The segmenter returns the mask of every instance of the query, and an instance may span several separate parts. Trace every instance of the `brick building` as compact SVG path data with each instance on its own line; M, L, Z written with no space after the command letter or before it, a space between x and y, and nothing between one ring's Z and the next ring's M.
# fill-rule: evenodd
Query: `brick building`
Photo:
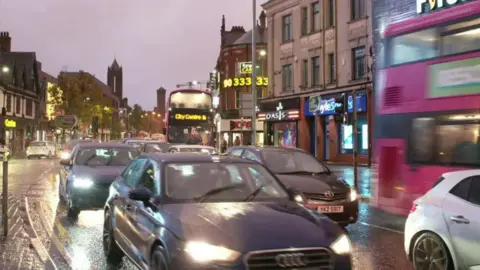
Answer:
M222 119L220 122L220 127L221 139L225 139L231 146L237 137L241 140L243 144L251 144L251 132L252 128L251 117L252 113L251 102L242 102L242 95L244 100L252 100L251 94L252 90L251 83L252 63L251 52L252 30L246 32L242 26L233 26L230 31L225 31L225 17L223 17L221 28L221 46L216 68L220 75L220 95L219 106ZM266 60L267 49L266 42L267 31L266 26L266 16L263 11L259 18L259 23L256 28L257 52L257 62L256 73L259 83L257 89L257 97L261 98L267 95L267 90L266 86L268 82ZM257 144L263 144L263 124L257 121Z
M268 88L269 96L261 100L259 116L265 120L265 144L300 147L312 153L322 160L343 163L352 163L354 133L352 129L353 97L354 91L358 117L358 126L356 139L360 163L368 163L371 157L372 139L372 120L373 104L371 96L372 81L371 66L372 37L371 8L371 0L362 0L342 1L338 0L320 1L303 0L299 1L289 0L269 1L263 5L267 15L268 42L268 77L270 81ZM343 117L335 112L335 107L339 106L334 99L343 95L348 97L348 122L344 123Z

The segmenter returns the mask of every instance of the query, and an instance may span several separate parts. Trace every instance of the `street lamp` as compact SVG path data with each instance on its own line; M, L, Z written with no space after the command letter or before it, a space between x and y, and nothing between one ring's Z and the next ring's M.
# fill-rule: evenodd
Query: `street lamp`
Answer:
M260 50L259 55L261 56L265 56L266 55L266 51L264 50Z
M2 72L4 73L8 73L10 71L9 67L5 66L3 67L2 68Z

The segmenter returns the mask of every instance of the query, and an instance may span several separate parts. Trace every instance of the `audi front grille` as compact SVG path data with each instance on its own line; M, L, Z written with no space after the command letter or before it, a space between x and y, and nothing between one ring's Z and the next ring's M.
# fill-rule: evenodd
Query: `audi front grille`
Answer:
M327 201L331 201L342 200L346 199L348 195L348 193L333 193L333 195L329 194L322 194L308 193L304 193L305 197L309 200Z
M326 248L304 248L300 249L293 249L271 250L256 251L247 253L244 260L248 270L269 270L273 269L277 270L284 269L315 269L322 270L333 269L331 254Z

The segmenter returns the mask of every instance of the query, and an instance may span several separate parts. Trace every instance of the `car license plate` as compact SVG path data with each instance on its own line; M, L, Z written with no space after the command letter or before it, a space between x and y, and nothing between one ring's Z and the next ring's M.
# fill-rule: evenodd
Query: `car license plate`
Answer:
M319 206L318 209L319 212L324 213L343 213L344 211L344 207L342 206Z

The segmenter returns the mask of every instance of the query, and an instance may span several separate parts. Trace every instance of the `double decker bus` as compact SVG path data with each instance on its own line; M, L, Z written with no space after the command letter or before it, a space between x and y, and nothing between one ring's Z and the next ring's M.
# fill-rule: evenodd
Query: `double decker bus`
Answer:
M195 89L179 89L171 92L169 96L167 105L168 109L166 120L166 129L167 141L171 143L205 145L214 145L213 137L215 129L213 121L212 96L210 91Z
M378 168L378 181L375 199L377 206L392 213L407 214L414 200L428 191L439 177L446 172L480 167L480 1L473 1L430 12L425 15L394 24L386 28L382 43L384 51L383 66L376 76L376 117L375 151ZM419 1L426 5L430 5L428 1Z

